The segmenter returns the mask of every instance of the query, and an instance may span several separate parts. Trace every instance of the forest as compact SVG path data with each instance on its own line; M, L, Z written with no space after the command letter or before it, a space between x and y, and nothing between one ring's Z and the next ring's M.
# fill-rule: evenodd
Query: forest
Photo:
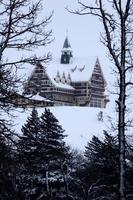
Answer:
M28 118L26 122L22 127L22 134L19 134L16 138L16 134L7 127L0 124L0 189L1 187L0 199L12 200L30 200L34 199L43 200L94 200L110 200L119 199L119 148L117 136L111 134L104 131L104 137L103 139L93 136L92 138L87 144L84 152L80 152L77 150L71 148L64 142L64 138L67 136L59 122L49 109L45 109L44 113L39 118L37 110L34 107L31 114ZM133 197L133 154L132 143L127 143L126 148L126 187L127 199L131 200Z

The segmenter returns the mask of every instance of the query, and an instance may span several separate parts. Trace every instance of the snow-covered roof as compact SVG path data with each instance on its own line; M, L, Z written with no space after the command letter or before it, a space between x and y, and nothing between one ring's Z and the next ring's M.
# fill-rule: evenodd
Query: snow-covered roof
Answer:
M74 90L74 88L66 83L63 83L59 82L59 83L55 81L55 78L54 80L55 77L51 78L53 77L50 77L51 80L54 85L60 88L69 89Z
M52 61L52 62L47 65L47 69L46 69L48 74L52 81L56 76L58 71L60 74L61 77L64 72L67 79L68 75L69 74L70 74L72 82L79 81L89 81L90 78L92 74L96 61L96 56L95 58L93 57L89 58L90 57L86 58L73 58L73 59L72 63L68 64L60 64L60 59L56 59ZM102 66L101 67L102 69Z
M19 69L17 73L20 78L21 76L21 80L25 82L25 84L32 75L37 66L29 64L24 65L21 69ZM66 83L64 83L64 84L60 82L58 83L53 79L56 77L52 76L52 70L53 70L51 67L51 73L48 73L48 72L47 68L48 69L47 65L50 67L48 63L46 66L43 66L46 71L47 72L50 79L52 83L56 86L60 88L70 89L73 90L74 88ZM23 92L23 88L21 88L23 87L19 88L19 93L22 94ZM52 63L51 64L52 66ZM50 72L50 69L49 70Z
M56 79L57 73L59 73L61 78L64 72L66 78L66 80L69 75L71 77L71 81L74 82L85 81L89 81L93 71L96 63L97 57L89 57L85 58L83 57L81 58L72 58L72 63L68 64L60 64L60 58L56 59L54 59L49 63L44 66L43 66L46 70L46 72L48 75L50 79L55 86L60 88L69 89L73 90L74 88L68 84L67 83L57 82ZM23 68L19 70L19 75L24 78L24 82L27 82L28 78L30 78L36 67L36 66L29 64L30 65L26 64L28 65L23 66ZM104 70L101 71L103 71L103 75L104 74ZM19 90L22 91L22 88ZM101 68L102 70L102 66L101 65ZM22 93L21 91L20 93Z
M24 96L32 100L45 101L49 102L52 101L48 99L43 97L38 94L34 95L28 95Z

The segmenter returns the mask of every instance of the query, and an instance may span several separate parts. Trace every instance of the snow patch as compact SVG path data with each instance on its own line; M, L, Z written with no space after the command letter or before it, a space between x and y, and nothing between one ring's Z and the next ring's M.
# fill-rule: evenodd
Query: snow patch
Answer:
M65 131L66 136L65 140L68 144L74 148L76 148L83 151L87 143L92 137L94 135L101 137L103 136L103 130L107 130L107 123L106 116L110 114L110 110L106 109L97 108L83 107L71 107L64 106L60 107L53 107L49 108L51 111L59 121ZM15 125L15 129L20 135L21 133L21 129L22 125L26 122L28 115L29 117L32 110L33 109L26 109L26 110L22 112L22 110L18 109L13 113L16 117L12 118ZM98 113L102 111L103 113L103 121L99 121L98 118ZM39 116L44 112L44 108L39 108L37 109Z

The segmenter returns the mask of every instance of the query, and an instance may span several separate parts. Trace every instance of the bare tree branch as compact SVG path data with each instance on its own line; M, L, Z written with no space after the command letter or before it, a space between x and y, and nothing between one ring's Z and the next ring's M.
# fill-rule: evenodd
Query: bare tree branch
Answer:
M118 88L118 98L116 101L118 113L118 133L120 153L120 159L119 157L120 165L120 186L119 188L120 200L126 200L125 189L125 157L126 145L125 147L126 139L125 137L126 133L126 118L125 114L128 109L126 103L128 96L128 86L133 86L133 81L130 75L133 69L133 30L132 26L133 20L133 0L127 0L123 1L119 0L111 0L105 1L101 0L97 0L91 5L87 5L87 3L82 3L82 1L77 1L81 9L74 10L66 9L71 13L81 15L90 15L98 17L104 28L104 33L102 37L102 42L107 48L109 52L111 63L113 60L115 70L118 72L117 86Z
M9 103L9 98L10 100L11 94L17 92L18 83L20 80L15 73L15 68L17 69L22 65L26 63L34 64L41 62L47 63L51 58L50 53L46 54L42 54L39 56L36 55L35 49L39 47L44 47L52 41L51 36L53 31L47 31L47 27L51 21L53 13L52 13L47 17L43 18L39 16L42 8L41 0L34 2L30 0L1 0L0 3L0 108L6 110L10 109L12 105L12 102ZM10 59L8 52L8 50L12 50L12 54L14 58L15 59ZM19 56L15 56L13 54L16 54L17 51ZM4 102L8 99L8 104ZM30 51L30 53L27 54L27 51ZM23 55L22 53L23 50Z

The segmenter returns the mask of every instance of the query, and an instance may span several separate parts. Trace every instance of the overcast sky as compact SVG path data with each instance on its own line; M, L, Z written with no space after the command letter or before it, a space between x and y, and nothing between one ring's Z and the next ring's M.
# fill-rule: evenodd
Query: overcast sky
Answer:
M90 16L80 16L68 13L65 9L66 5L67 6L72 9L74 9L78 8L77 0L45 0L44 3L44 16L47 15L54 10L54 15L51 24L48 26L53 29L53 35L55 38L54 42L49 46L49 50L53 53L53 57L58 57L60 56L60 52L63 45L64 40L66 36L66 31L68 28L68 37L71 44L71 46L73 50L73 55L77 57L92 57L96 58L98 56L101 62L101 64L107 67L109 64L107 57L107 51L105 51L105 47L103 45L100 41L100 32L102 32L102 26L98 19L94 17Z

